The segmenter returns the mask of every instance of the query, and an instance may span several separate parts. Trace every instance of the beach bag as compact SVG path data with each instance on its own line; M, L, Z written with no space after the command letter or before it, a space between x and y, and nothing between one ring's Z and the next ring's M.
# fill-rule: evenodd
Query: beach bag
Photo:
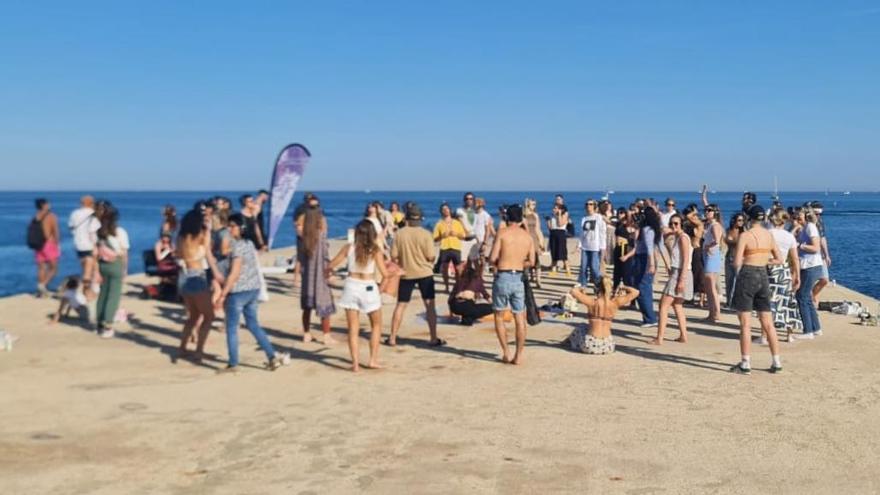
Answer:
M860 314L863 310L862 305L858 302L845 301L831 308L831 312L838 315L855 316Z
M524 272L522 280L524 285L525 293L526 319L528 324L532 326L539 324L541 322L541 318L530 283L529 282L527 272Z
M99 260L106 263L111 263L115 262L118 257L118 253L105 241L100 241L97 246L97 252Z
M256 249L252 249L252 253L254 260L255 265L258 271L260 280L260 287L258 297L258 302L268 302L270 298L269 297L268 289L266 281L264 276L260 267L260 260L258 255Z
M33 250L37 251L41 251L47 241L43 230L41 221L34 218L27 227L26 242L28 247Z

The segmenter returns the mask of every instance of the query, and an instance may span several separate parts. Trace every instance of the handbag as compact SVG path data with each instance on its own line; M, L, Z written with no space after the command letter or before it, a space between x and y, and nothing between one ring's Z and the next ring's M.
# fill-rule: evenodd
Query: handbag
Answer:
M260 286L259 293L257 298L259 302L268 302L270 298L266 281L264 276L260 267L260 260L258 255L256 249L252 249L252 254L256 268L257 268L260 280Z

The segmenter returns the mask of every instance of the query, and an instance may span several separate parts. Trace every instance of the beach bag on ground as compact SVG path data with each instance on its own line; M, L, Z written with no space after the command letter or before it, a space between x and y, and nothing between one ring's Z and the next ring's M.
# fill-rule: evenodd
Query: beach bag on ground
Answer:
M855 316L859 315L863 311L862 305L858 302L845 301L841 303L832 307L831 312L838 315Z
M40 221L35 218L29 224L27 229L26 242L28 247L33 250L38 251L44 247L46 240L41 221Z
M524 272L522 280L524 285L525 293L526 319L528 324L532 326L539 324L542 321L528 277L527 272Z

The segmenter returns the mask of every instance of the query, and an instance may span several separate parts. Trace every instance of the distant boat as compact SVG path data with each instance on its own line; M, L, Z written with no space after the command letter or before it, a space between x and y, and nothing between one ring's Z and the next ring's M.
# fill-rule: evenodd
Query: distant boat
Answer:
M849 191L844 191L843 194L845 196L847 196L851 194L851 192Z
M371 190L369 189L365 189L364 192L366 194L371 194Z
M774 192L771 198L771 200L775 202L779 202L780 200L778 189L778 180L777 176L774 176Z
M610 196L615 193L615 191L610 189L607 189L606 187L606 191L605 194L599 199L603 201L608 201L610 200Z

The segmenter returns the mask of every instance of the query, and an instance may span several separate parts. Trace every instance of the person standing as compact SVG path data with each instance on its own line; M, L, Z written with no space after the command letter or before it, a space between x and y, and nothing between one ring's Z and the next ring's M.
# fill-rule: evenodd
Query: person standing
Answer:
M744 232L745 220L745 214L738 212L732 216L726 233L725 240L727 251L725 257L725 301L726 307L731 308L733 291L736 272L733 264L736 247L740 235Z
M740 347L742 358L739 363L730 368L731 372L747 375L751 373L750 353L751 337L751 327L750 320L752 311L756 311L759 317L762 331L767 337L772 359L770 373L782 372L777 335L772 321L768 269L771 260L778 260L782 259L773 237L762 225L765 218L765 211L760 205L754 205L749 208L748 215L751 227L740 236L736 250L734 263L737 275L733 298L733 307L737 311L740 324Z
M199 326L196 338L196 349L193 360L198 362L202 360L205 345L215 316L214 308L221 298L218 294L212 302L211 287L215 281L222 288L224 273L218 268L209 245L208 238L211 232L205 225L202 211L194 208L184 215L179 229L177 243L177 259L180 267L178 283L179 292L186 308L187 318L182 329L178 352L178 357L186 357L188 353L186 347L197 324ZM208 275L208 269L212 270L211 281Z
M479 257L479 252L476 240L475 229L476 220L475 197L473 193L468 192L463 195L463 205L456 210L455 217L460 221L465 232L465 236L461 243L461 257L463 262L471 259L475 259Z
M37 297L42 297L49 294L48 285L56 275L60 256L60 236L57 216L52 212L50 203L46 199L40 198L35 200L35 206L37 211L28 228L27 236L28 246L34 251L37 271Z
M568 233L567 227L570 222L569 215L566 205L555 203L552 210L552 215L547 219L549 234L549 247L551 255L551 276L555 275L560 262L568 277L572 276L568 259L567 241Z
M371 324L370 343L370 359L367 368L376 369L381 368L378 359L382 320L382 303L375 277L377 270L383 278L387 275L383 267L385 259L376 242L375 231L371 223L363 219L355 228L354 242L343 246L334 258L325 268L324 275L327 279L334 268L346 260L348 273L339 306L345 309L348 328L348 340L353 372L359 372L359 313L367 314Z
M535 262L530 268L537 288L541 288L541 275L540 256L544 249L544 238L541 226L541 221L537 211L537 204L535 200L527 197L524 202L523 221L530 236L535 250Z
M106 201L100 209L100 228L97 232L96 252L98 271L101 277L101 284L97 302L96 317L100 338L112 338L115 334L113 327L114 319L120 303L123 281L127 271L128 261L128 251L130 247L128 233L118 223L119 214L116 208Z
M311 192L307 192L304 197L303 202L295 208L293 215L294 224L294 228L296 235L296 244L297 248L294 260L293 272L295 285L300 279L303 260L301 259L303 254L302 243L302 237L305 214L308 208L313 207L320 208L318 197Z
M612 292L616 293L621 284L625 286L633 286L632 276L636 244L638 236L638 227L633 224L632 217L626 208L620 207L617 212L618 218L615 234L616 244L614 251L614 258L612 284Z
M430 232L422 227L423 217L421 207L411 202L406 209L406 226L399 230L396 241L391 247L391 258L403 271L398 290L397 303L393 314L390 335L385 341L386 345L394 346L406 307L410 301L413 290L417 285L426 310L426 317L430 334L429 346L441 346L447 343L437 335L437 318L435 304L435 291L433 273L433 266L435 256L433 238Z
M606 243L607 230L604 218L596 211L597 205L596 200L590 199L585 204L586 214L581 221L581 237L579 241L579 247L581 254L581 264L578 281L581 286L586 286L590 282L596 283L603 274L602 265Z
M773 236L779 251L783 258L775 261L769 268L769 279L771 295L771 310L774 325L778 332L784 330L787 335L787 341L791 342L793 330L801 330L803 326L799 310L793 292L798 290L800 283L800 268L797 247L797 241L793 235L784 228L790 219L785 209L777 208L771 214L769 219L772 226L770 232ZM767 341L762 337L761 342Z
M88 299L91 294L92 282L95 278L95 247L97 240L97 232L101 225L95 214L95 204L93 196L87 195L80 198L80 207L72 212L68 220L68 227L73 238L74 247L81 267L81 277L83 290Z
M526 335L524 270L535 263L535 248L531 237L524 227L522 208L518 205L510 205L506 212L506 228L499 230L489 259L496 269L492 292L495 329L502 351L502 362L517 365L522 363ZM504 314L508 309L512 312L515 324L516 350L512 360L509 356L507 332L504 322Z
M708 313L706 321L715 323L720 317L721 305L720 296L718 292L718 283L722 267L721 245L723 233L719 209L717 205L711 204L705 207L706 222L702 240L702 253L694 253L703 256L703 289L707 297Z
M310 330L311 316L313 309L320 318L324 344L329 345L334 343L331 333L330 318L336 311L333 298L326 276L329 261L329 247L327 237L328 226L325 218L318 207L309 207L304 216L302 242L298 247L303 250L302 258L302 278L300 302L302 312L303 342L309 342L313 339Z
M270 193L264 189L260 189L255 198L256 218L256 222L259 227L265 243L268 244L269 226L265 218L264 212L268 207Z
M169 235L172 239L177 236L178 222L177 215L175 206L169 204L164 207L162 216L163 218L159 233L160 238L164 235Z
M460 221L452 216L450 208L447 203L442 203L440 210L441 218L435 225L433 235L434 241L440 243L439 260L439 267L445 286L446 292L450 293L449 274L449 264L453 266L454 281L458 281L459 266L462 260L461 253L462 241L466 236L466 232Z
M656 210L650 207L644 209L643 216L635 251L635 262L633 268L633 279L637 284L639 294L636 300L643 319L642 328L652 327L657 325L656 315L653 309L653 282L656 269L656 240L661 234L660 218Z
M803 334L796 338L810 340L823 334L812 292L815 285L823 274L823 263L821 251L821 237L816 222L816 216L811 208L803 208L798 214L796 221L796 226L793 232L797 241L800 269L800 286L797 290L796 296L803 323Z
M809 205L816 217L816 225L820 239L821 254L823 262L822 269L822 273L819 279L812 289L812 295L814 306L818 307L818 301L820 292L826 287L829 282L829 271L831 264L831 258L826 236L826 230L824 221L822 217L823 209L823 205L817 201L813 201Z
M671 243L670 256L670 270L669 277L659 304L659 318L657 336L650 343L657 345L662 345L668 319L668 310L672 306L677 319L680 331L680 335L676 342L687 343L687 320L683 305L684 300L692 297L693 287L693 280L690 257L693 253L690 237L682 230L682 217L676 213L669 218L668 229L673 239Z
M247 221L241 213L230 215L228 228L233 239L233 244L228 273L226 274L221 296L215 306L217 310L222 304L226 317L226 333L229 356L228 365L222 372L237 372L239 363L238 342L238 329L241 317L244 316L246 326L268 358L265 368L272 371L290 362L290 354L276 351L258 321L258 300L262 282L257 259L257 252L251 241L245 238L242 231Z
M244 220L242 236L251 242L257 250L264 250L265 246L261 229L257 220L257 215L259 211L253 196L249 194L241 195L239 200L241 208L241 214Z
M474 234L477 244L478 257L481 267L488 258L491 250L491 246L495 236L494 221L492 217L486 209L485 199L481 198L475 198L475 204L476 212L474 220Z

